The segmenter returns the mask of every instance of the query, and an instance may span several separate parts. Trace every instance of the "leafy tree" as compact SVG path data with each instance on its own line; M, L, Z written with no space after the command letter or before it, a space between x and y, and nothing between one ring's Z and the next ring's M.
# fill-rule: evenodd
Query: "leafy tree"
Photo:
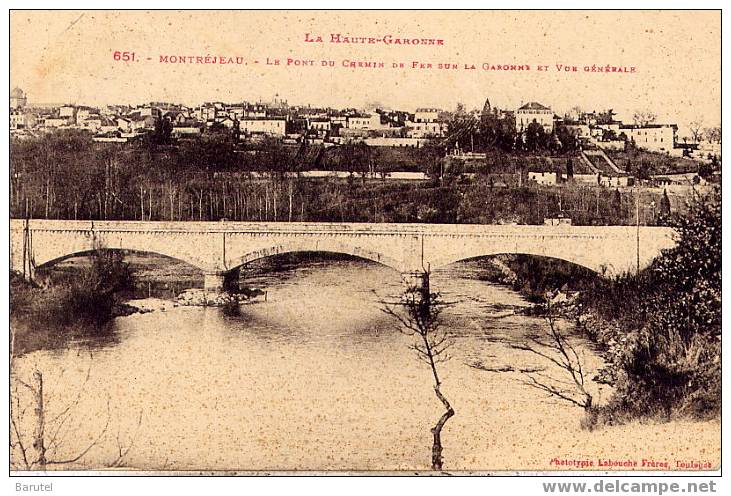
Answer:
M619 189L615 189L613 193L612 200L612 209L615 214L622 216L623 214L623 207L621 195Z
M558 126L556 130L556 136L561 144L561 150L565 153L574 151L578 149L578 140L574 133L570 129L565 126Z
M665 189L662 196L660 200L659 209L659 214L660 222L663 224L670 219L671 211L671 206L669 198L666 189Z
M535 151L546 148L547 136L543 127L540 123L534 121L529 124L525 133L525 145L528 151Z
M155 120L154 129L152 133L149 138L153 145L162 145L169 144L172 131L173 127L171 121L166 117L164 118Z
M627 343L619 361L620 370L616 394L611 406L617 411L634 416L686 414L703 417L716 415L720 410L721 393L720 384L721 358L720 354L721 334L721 203L720 188L715 188L709 195L696 195L690 203L688 213L675 219L672 223L679 234L677 246L665 252L653 265L643 284L646 299L637 302L639 328L627 335Z

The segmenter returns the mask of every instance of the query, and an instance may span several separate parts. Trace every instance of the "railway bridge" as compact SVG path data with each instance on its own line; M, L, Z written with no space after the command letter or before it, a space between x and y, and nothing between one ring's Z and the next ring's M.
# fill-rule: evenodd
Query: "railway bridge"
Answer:
M37 268L77 255L87 253L98 247L160 254L184 261L204 271L204 287L213 290L222 288L226 277L234 273L244 264L263 257L290 252L316 251L347 254L381 263L406 275L421 272L427 267L434 269L463 259L500 254L526 254L560 259L580 265L607 276L636 270L646 266L665 249L674 247L674 231L665 227L482 225L330 223L99 221L25 220L11 219L11 269L32 277Z

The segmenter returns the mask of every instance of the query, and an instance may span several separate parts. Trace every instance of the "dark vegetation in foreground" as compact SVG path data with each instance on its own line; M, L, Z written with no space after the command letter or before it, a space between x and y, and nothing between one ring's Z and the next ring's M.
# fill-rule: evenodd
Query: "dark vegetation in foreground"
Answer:
M63 277L45 281L41 284L26 281L20 273L10 273L10 312L13 340L13 353L17 355L41 348L55 348L72 339L81 339L90 332L103 333L105 323L113 317L118 301L117 294L134 287L132 272L120 253L108 250L98 249L93 252L90 265Z
M652 265L638 274L627 274L612 278L601 278L581 268L552 260L518 256L505 257L502 261L516 274L511 286L533 301L540 301L549 292L561 288L564 292L579 291L578 297L563 309L563 314L576 319L580 328L599 345L609 363L597 379L615 386L614 393L607 405L591 407L592 422L612 424L639 418L666 420L680 417L702 419L719 417L721 404L721 191L717 188L707 195L694 197L689 203L687 214L675 217L672 222L679 235L677 246L656 259Z
M652 266L637 276L625 276L585 294L586 305L604 319L613 317L627 332L615 360L617 371L616 394L604 413L608 422L619 420L624 416L650 416L668 418L678 415L700 418L716 417L720 414L721 400L721 193L719 187L706 197L695 197L689 206L689 214L676 218L675 226L679 234L678 245L655 260Z

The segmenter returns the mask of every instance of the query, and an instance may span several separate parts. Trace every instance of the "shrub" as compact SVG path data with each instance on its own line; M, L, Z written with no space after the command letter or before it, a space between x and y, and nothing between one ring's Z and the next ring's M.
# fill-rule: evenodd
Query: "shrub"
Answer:
M704 418L716 416L720 413L721 393L721 217L720 190L716 189L710 195L694 197L689 206L688 214L676 219L674 224L679 234L677 246L667 251L644 273L635 277L629 276L609 284L608 298L615 303L623 293L626 301L629 296L637 298L625 321L633 324L616 364L618 373L615 394L604 413L611 421L622 418L648 416L666 418L680 415Z

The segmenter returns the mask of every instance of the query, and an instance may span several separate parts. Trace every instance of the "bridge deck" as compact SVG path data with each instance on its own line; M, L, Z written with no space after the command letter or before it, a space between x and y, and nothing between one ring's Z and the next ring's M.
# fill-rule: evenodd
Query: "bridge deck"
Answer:
M236 233L305 233L309 234L324 233L422 234L437 235L504 235L508 234L538 236L552 235L569 236L611 236L615 234L623 237L637 230L637 226L583 226L563 225L559 226L507 224L503 225L463 224L376 223L274 222L234 222L220 221L216 222L198 221L85 221L30 219L28 223L29 230L52 231L90 231L139 232ZM671 233L672 229L666 227L640 226L642 232ZM11 219L11 230L24 229L26 220Z

